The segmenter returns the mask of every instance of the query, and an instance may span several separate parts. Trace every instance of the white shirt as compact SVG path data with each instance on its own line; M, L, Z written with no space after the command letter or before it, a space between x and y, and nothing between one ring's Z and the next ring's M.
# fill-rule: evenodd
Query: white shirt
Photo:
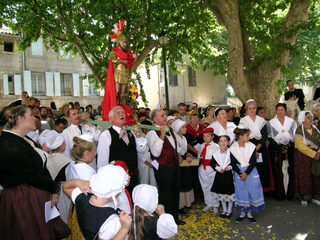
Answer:
M181 138L178 134L174 133L176 138L177 144L179 148L179 153L182 155L186 154L188 149L187 148L187 144L188 144L186 139L185 136L181 135L183 136Z
M66 175L67 180L72 179L78 179L90 181L91 176L97 173L96 172L96 171L86 163L80 163L76 164L75 161L73 161L67 166L66 173L67 177Z
M78 138L81 134L81 132L78 126L72 124L62 132L62 134L64 137L66 144L66 149L64 153L63 154L67 155L65 156L71 157L70 152L74 144L73 139L76 135Z
M31 138L34 142L38 143L39 135L39 131L37 130L35 131L31 131L26 134L29 138Z
M111 135L109 130L106 130L100 134L98 142L97 152L98 156L97 161L97 165L98 169L108 164L109 162L110 149L111 141ZM135 137L136 144L136 148L137 152L141 152L144 150L146 143L145 139L143 137L137 138ZM121 127L113 126L112 127L119 135L120 133Z
M147 138L147 142L151 152L154 157L159 157L162 151L164 141L161 139L159 137L156 132L157 131L152 130L148 132L146 136ZM170 132L170 136L165 135L167 136L166 137L169 141L175 150L176 146L174 140ZM180 152L180 150L178 147L177 151Z

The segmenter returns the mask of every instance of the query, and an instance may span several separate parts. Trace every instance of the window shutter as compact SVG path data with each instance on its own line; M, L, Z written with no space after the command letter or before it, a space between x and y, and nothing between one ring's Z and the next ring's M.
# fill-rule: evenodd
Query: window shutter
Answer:
M58 72L54 72L54 78L55 92L55 96L61 96L61 90L60 77L60 73Z
M15 95L21 95L21 76L17 74L15 75L14 76L14 91Z
M54 96L54 88L53 73L51 72L47 72L45 73L46 85L46 95L49 96Z
M8 80L8 75L7 74L3 74L3 87L4 95L9 95Z
M31 75L31 71L24 71L24 90L27 91L29 96L32 96L32 88Z
M80 96L80 92L79 79L79 74L74 74L76 73L72 74L73 81L74 95L75 96Z

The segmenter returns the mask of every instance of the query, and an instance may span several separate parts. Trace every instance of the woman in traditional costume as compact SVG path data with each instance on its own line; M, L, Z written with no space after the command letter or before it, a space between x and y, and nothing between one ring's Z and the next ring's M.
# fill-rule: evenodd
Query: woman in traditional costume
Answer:
M78 137L74 137L73 140L74 144L71 150L71 154L74 160L70 163L66 169L67 175L67 180L74 179L79 179L89 181L90 179L96 172L89 164L93 161L96 155L96 145L93 140L93 136L88 134L84 134ZM81 231L78 223L76 210L75 206L72 202L71 204L69 213L68 224L72 232L68 239L70 240L75 239L82 239L83 235Z
M256 114L257 107L256 100L250 99L246 102L245 107L247 115L241 119L239 124L239 128L248 128L250 131L250 141L256 146L257 162L256 167L259 173L261 182L264 189L264 192L273 191L274 189L271 166L267 152L266 145L265 143L268 137L268 133L266 124L266 120Z
M233 132L236 127L236 125L232 122L228 122L227 119L227 111L221 108L217 108L215 111L215 116L217 120L208 126L214 129L215 141L216 142L218 136L227 135L230 137L230 144L232 144L235 138L235 136Z
M320 205L320 177L313 176L311 173L311 169L312 161L320 161L320 154L319 150L320 142L320 133L318 129L312 124L313 118L313 114L309 111L301 111L298 117L298 121L301 125L297 128L294 139L295 148L294 155L294 167L295 181L296 193L300 194L301 200L301 204L306 207L309 201L311 201L319 205Z
M204 125L208 125L207 126L211 124L216 121L216 119L214 115L215 111L215 107L211 105L209 105L206 109L205 113L205 117L202 119L201 119L200 123Z
M0 196L0 236L4 239L57 239L67 237L71 232L59 216L46 222L45 217L45 203L51 200L51 208L58 203L60 188L59 184L53 181L44 165L45 161L45 156L41 149L35 149L30 140L25 137L28 132L36 130L35 119L32 114L31 109L23 105L7 109L5 115L7 121L5 129L0 137L0 154L1 158L0 163L0 184L4 188Z
M293 119L286 116L286 104L282 103L276 104L276 116L267 123L268 131L270 160L272 168L274 184L275 188L274 196L279 200L287 198L287 199L292 200L294 195L294 169L293 165L294 139L294 135L296 128L296 123Z

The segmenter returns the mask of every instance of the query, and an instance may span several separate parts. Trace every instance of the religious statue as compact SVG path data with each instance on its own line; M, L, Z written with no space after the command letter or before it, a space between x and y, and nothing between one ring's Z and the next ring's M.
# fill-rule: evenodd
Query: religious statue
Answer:
M136 55L126 48L127 46L127 40L125 36L122 32L126 21L125 20L121 20L114 25L113 34L110 35L111 41L116 43L116 47L110 52L110 56L106 81L105 88L105 93L104 98L101 104L103 112L103 119L104 121L108 120L108 114L111 109L118 104L126 104L124 101L125 97L131 77L133 64L136 57Z
M133 63L136 56L130 50L126 49L127 45L127 40L124 34L122 33L124 24L125 24L125 20L120 20L118 24L117 22L111 36L111 41L116 42L117 47L113 48L110 54L110 59L112 63L113 67L113 75L114 77L117 101L118 104L122 104L124 99L127 88L131 78ZM109 70L108 73L109 75Z

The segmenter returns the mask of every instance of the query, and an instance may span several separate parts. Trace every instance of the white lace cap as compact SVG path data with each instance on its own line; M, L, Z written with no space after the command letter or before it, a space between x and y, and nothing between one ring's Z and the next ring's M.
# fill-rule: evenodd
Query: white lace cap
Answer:
M167 121L173 120L177 119L175 118L177 117L170 115L168 116L167 117Z
M55 133L54 131L50 131L47 135L46 140L45 142L47 147L51 150L54 150L58 148L62 145L64 141L64 137L60 134Z
M93 142L93 136L90 134L88 134L86 133L81 135L78 137L84 140L89 142Z
M116 195L122 192L125 188L125 186L128 180L128 176L127 174L122 167L109 164L105 166L98 169L97 174L94 174L90 179L90 186L94 195L95 195L102 198L112 198L116 209L117 206Z
M172 124L172 128L174 132L178 133L181 127L185 125L186 123L186 122L179 119L175 120Z
M306 113L309 113L313 118L313 115L311 111L307 110L303 111L301 111L298 116L298 123L301 124L305 121L305 117Z
M144 184L140 184L133 189L132 197L133 203L134 201L134 206L138 206L151 214L156 210L158 203L158 191L156 187L150 185Z

